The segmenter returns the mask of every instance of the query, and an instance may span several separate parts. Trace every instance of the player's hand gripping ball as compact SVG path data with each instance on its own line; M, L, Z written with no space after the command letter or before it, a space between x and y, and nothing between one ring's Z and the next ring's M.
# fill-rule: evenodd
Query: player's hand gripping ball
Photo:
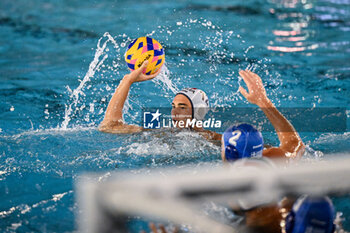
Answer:
M165 59L164 49L160 43L154 39L147 37L141 37L137 39L130 43L125 54L125 59L130 70L132 71L137 69L141 67L142 63L147 60L149 61L147 68L144 72L147 76L155 73L161 68L164 63Z

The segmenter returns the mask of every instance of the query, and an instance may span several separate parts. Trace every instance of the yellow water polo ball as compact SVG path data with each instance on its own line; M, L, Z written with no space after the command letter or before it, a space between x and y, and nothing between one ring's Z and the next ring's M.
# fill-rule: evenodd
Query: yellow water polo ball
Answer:
M132 71L137 69L141 67L142 63L147 60L149 61L147 68L144 72L147 76L155 73L161 68L164 63L165 59L165 55L164 50L161 44L156 40L152 38L148 37L140 37L131 42L125 54L125 59L130 70Z

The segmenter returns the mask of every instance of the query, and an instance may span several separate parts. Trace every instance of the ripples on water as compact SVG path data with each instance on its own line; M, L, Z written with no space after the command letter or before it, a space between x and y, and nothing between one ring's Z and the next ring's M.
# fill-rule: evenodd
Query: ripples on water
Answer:
M146 132L136 135L113 135L100 133L95 129L101 120L109 100L121 78L127 71L123 56L126 47L135 37L147 35L155 38L165 46L166 63L161 76L150 82L133 85L125 109L125 120L129 123L139 123L142 107L168 107L177 90L189 86L201 88L207 92L212 106L248 106L237 91L242 82L238 77L238 70L249 68L257 72L262 76L270 97L277 106L290 107L348 106L350 65L349 58L350 2L345 0L323 1L296 0L280 1L250 1L233 3L197 1L190 4L165 2L155 4L150 10L148 2L140 2L138 9L125 2L113 3L106 1L91 5L80 1L66 3L31 1L11 1L3 0L0 4L0 48L1 92L0 149L0 180L1 184L0 231L74 231L74 212L77 208L74 202L73 181L83 171L109 172L121 169L151 168L165 166L193 166L206 162L220 163L220 147L202 139L194 133L172 131ZM305 159L320 159L326 153L349 151L349 133L330 133L301 133L302 138L309 146ZM276 135L266 133L266 141L271 144L277 144ZM348 205L339 200L338 210L345 211ZM143 14L143 19L129 20L130 15ZM348 227L348 218L344 226Z

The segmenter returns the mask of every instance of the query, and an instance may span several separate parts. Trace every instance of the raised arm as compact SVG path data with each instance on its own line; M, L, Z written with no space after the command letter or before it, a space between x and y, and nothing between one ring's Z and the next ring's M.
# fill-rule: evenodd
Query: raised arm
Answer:
M124 76L112 97L108 105L105 115L104 119L99 126L99 130L104 132L115 133L129 133L138 132L142 130L143 128L139 126L125 124L123 120L123 110L124 104L129 92L131 85L135 82L139 82L149 80L155 78L159 74L160 70L156 73L152 75L146 75L142 73L146 68L148 64L148 61L145 61L140 68L131 72L131 73Z
M247 71L240 71L239 73L247 85L249 93L243 87L239 87L240 92L250 103L255 104L260 107L267 117L275 129L279 139L280 143L280 147L274 147L263 150L263 155L269 157L300 157L304 152L305 147L299 135L289 121L280 113L267 96L266 92L261 79L258 75L250 71L246 70Z

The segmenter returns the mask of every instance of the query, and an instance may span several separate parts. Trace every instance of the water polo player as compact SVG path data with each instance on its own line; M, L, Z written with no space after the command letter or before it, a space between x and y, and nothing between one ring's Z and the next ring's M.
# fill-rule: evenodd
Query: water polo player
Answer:
M238 199L236 204L231 207L234 212L245 217L245 226L249 228L249 232L271 232L300 233L313 232L334 233L336 229L335 220L335 212L334 207L331 201L328 197L313 197L304 195L296 200L293 198L283 198L278 204L271 201L268 196L251 199L249 201ZM241 124L229 127L224 133L222 137L222 159L232 164L235 168L248 169L253 172L259 169L270 169L275 166L272 161L263 156L269 150L263 150L263 139L261 133L251 125L247 124Z
M315 196L303 195L297 199L294 203L286 198L279 202L277 206L270 210L270 212L265 211L261 215L265 214L264 218L251 218L247 224L249 232L255 233L253 232L261 233L265 232L272 233L279 233L277 232L286 233L333 233L337 231L337 228L341 227L336 217L336 212L331 199L325 196Z
M112 133L131 133L143 131L143 128L139 126L125 124L123 120L122 110L129 91L132 84L136 82L146 81L152 79L158 75L160 71L152 75L146 75L142 72L147 68L148 61L145 61L140 68L131 72L131 73L124 76L117 89L110 101L105 114L105 117L99 127L100 131ZM187 119L203 120L209 108L209 101L207 96L204 91L194 88L185 88L176 94L172 103L172 111L171 113L173 122L186 122ZM222 135L199 127L192 127L190 128L202 134L205 138L215 140L220 140Z
M231 164L236 169L241 169L248 170L253 173L260 169L269 170L275 166L272 161L263 155L266 150L264 150L264 144L262 134L255 128L251 125L247 124L240 124L230 127L222 134L222 148L221 152L222 160ZM250 198L248 202L244 199L237 199L235 204L230 204L230 207L235 214L244 216L244 225L253 231L251 232L280 232L280 222L282 218L279 205L268 196L255 199ZM293 203L288 198L282 203Z

